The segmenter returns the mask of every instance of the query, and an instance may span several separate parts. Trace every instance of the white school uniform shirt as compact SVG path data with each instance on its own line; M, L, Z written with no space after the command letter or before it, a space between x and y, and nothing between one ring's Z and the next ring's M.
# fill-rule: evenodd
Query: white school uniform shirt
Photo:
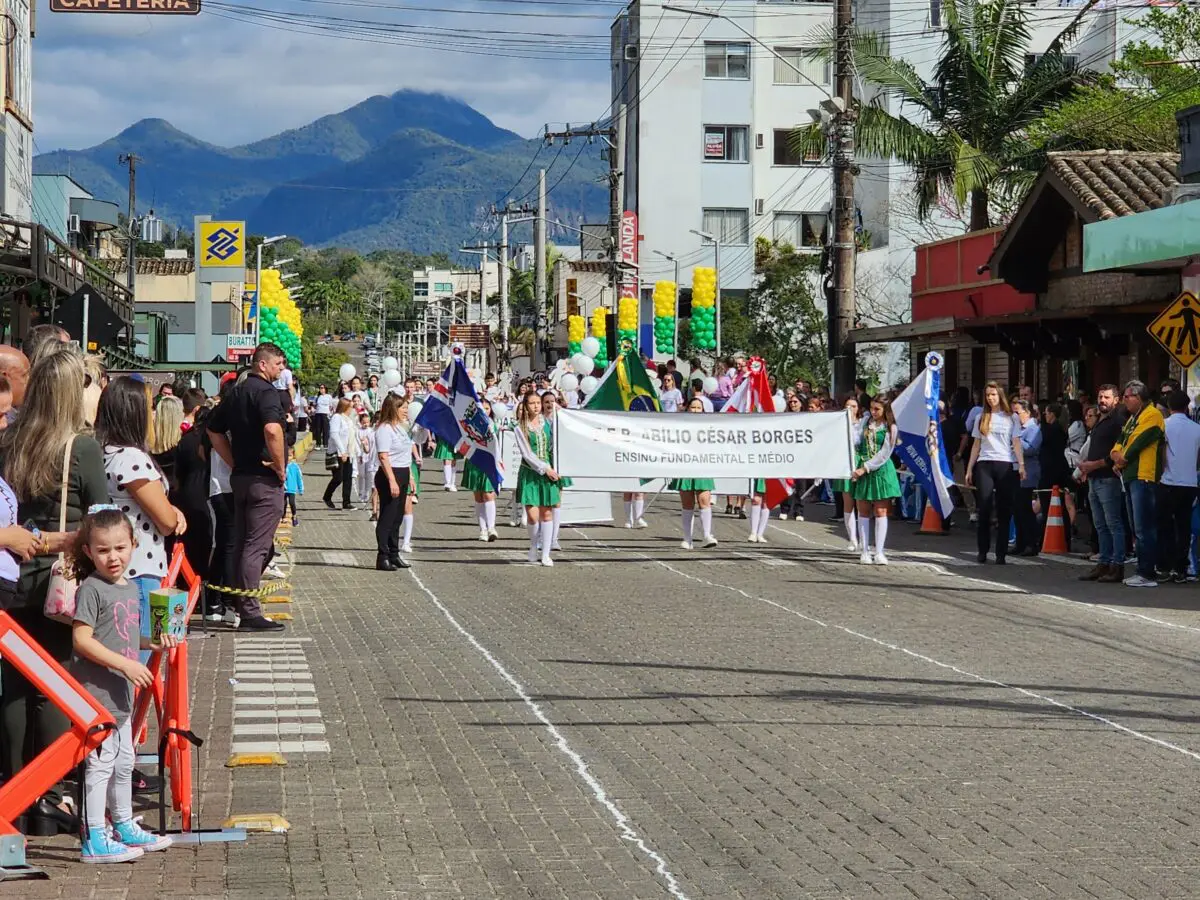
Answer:
M378 454L389 453L389 463L393 469L403 469L411 465L413 443L412 438L402 426L386 424L376 427L374 441L377 465L381 465Z
M330 415L334 407L334 398L332 394L327 393L325 394L318 394L315 400L315 410L317 414Z
M328 449L335 455L353 458L355 450L351 447L352 431L356 432L347 415L335 414L330 417L328 443Z
M677 412L683 404L683 395L677 388L662 392L660 399L661 405L664 412Z
M1017 463L1012 442L1015 425L1013 416L996 411L991 417L988 435L981 435L982 414L975 423L972 432L972 437L981 440L978 461L987 462L993 461L998 462Z

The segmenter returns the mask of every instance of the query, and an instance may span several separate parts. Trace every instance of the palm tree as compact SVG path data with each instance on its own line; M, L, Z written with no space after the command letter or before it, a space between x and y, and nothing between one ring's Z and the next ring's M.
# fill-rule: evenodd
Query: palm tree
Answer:
M1026 7L1015 0L942 0L946 18L945 43L930 82L926 82L911 63L889 54L885 37L871 33L856 35L853 60L858 75L880 90L870 103L858 107L855 134L858 153L907 163L914 170L918 217L926 219L941 197L952 195L961 209L969 202L971 231L990 227L989 202L994 198L1010 199L1023 193L1036 178L1044 163L1044 148L1031 148L1027 130L1090 78L1064 56L1063 47L1071 42L1084 15L1098 0L1090 0L1032 64L1026 64L1031 40ZM825 139L816 125L798 131L793 140L799 150L823 152ZM882 102L889 97L899 101L896 115L885 109Z

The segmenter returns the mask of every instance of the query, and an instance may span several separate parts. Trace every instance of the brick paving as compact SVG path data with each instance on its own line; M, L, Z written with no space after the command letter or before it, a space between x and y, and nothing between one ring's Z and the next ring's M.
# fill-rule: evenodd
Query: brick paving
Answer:
M679 549L673 499L656 501L648 531L566 526L554 569L526 566L524 530L501 527L500 543L479 544L469 494L427 493L418 510L412 573L375 573L366 514L319 510L320 474L314 464L293 545L294 620L277 653L225 631L195 643L193 724L206 741L198 766L204 825L234 813L277 812L292 823L288 835L251 835L248 843L181 848L124 867L83 867L70 839L32 840L29 859L51 871L52 881L0 885L0 897L195 898L659 898L742 898L1195 897L1197 831L1192 801L1200 780L1200 702L1188 689L1200 639L1197 586L1138 592L1078 584L1079 566L1051 561L1003 568L960 565L966 537L914 538L912 525L893 525L893 566L868 569L843 553L838 531L823 521L773 523L765 547L742 542L746 524L717 516L718 548L688 553ZM224 768L233 741L289 741L285 768ZM273 721L323 726L323 732L233 735L233 724ZM248 672L269 673L273 694L238 691ZM261 708L280 710L276 719L250 715Z

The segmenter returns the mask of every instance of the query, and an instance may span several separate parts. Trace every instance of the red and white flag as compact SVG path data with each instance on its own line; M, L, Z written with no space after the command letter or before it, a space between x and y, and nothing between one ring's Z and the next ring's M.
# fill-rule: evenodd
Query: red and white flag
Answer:
M738 413L766 413L783 412L775 408L774 396L770 389L766 364L760 357L754 357L749 360L746 375L724 406L721 412ZM774 508L790 496L792 481L783 479L767 479L765 500L768 508Z

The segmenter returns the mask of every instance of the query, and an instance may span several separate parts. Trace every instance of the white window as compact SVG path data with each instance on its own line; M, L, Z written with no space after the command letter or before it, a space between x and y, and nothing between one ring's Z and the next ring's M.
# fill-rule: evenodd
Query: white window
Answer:
M795 166L819 164L824 156L820 153L798 153L793 148L792 130L786 129L775 129L773 133L773 164L777 166Z
M744 126L705 125L704 133L703 157L705 161L748 162L748 128Z
M748 80L750 76L750 45L746 43L720 42L705 42L705 77L712 79L733 79Z
M703 213L703 221L702 230L714 236L724 245L749 245L749 210L732 208L704 208Z
M775 215L773 226L773 236L776 241L800 248L818 248L823 246L827 219L827 215L820 213L798 213L782 212Z
M774 70L774 83L781 85L793 85L808 84L827 85L831 83L831 61L829 55L815 48L775 47Z

